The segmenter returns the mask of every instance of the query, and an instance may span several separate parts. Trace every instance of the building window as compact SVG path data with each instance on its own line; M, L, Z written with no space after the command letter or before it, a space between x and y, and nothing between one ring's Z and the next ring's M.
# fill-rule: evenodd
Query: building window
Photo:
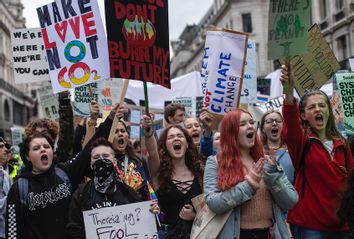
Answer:
M321 0L320 9L320 13L321 19L325 19L327 16L327 0Z
M15 102L13 104L13 115L14 123L18 125L24 125L23 112L23 106L22 106L19 104Z
M347 58L347 47L346 36L344 35L339 37L338 37L336 41L337 43L337 55L338 61L341 61Z
M244 32L246 32L251 33L252 31L252 22L251 13L245 13L247 14L242 14L243 31Z
M4 120L9 122L10 120L10 108L7 100L5 100L4 105Z
M341 10L342 9L344 5L344 1L342 0L336 0L336 6L337 10Z

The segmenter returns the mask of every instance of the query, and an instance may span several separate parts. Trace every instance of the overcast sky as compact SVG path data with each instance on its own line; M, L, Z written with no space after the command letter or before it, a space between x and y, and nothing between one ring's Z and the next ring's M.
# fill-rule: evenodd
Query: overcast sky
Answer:
M177 39L187 23L188 24L198 23L205 14L212 4L213 0L169 0L169 16L170 38L172 40ZM39 27L38 18L36 12L36 8L54 1L51 0L22 0L24 7L24 16L26 19L26 24L27 28ZM102 18L104 20L103 14L104 4L104 0L98 0Z

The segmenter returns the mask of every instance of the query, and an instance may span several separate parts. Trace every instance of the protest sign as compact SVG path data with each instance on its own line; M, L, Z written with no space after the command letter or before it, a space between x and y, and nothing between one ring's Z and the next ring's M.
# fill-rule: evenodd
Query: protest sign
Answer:
M195 115L198 119L202 111L203 107L203 96L197 96L196 99L196 104L195 102L196 108Z
M168 0L149 1L129 0L105 0L106 24L108 42L111 77L140 80L155 83L165 87L170 88L170 72L169 49L168 7Z
M19 153L19 146L22 142L22 133L21 129L12 127L11 130L12 145L14 148L15 153Z
M89 116L90 114L90 103L93 99L94 100L98 103L99 85L100 82L97 82L78 87L75 88L74 93L74 114L78 116L85 117Z
M241 93L240 102L241 103L245 104L246 103L252 103L256 101L257 89L257 65L256 60L257 62L256 56L257 58L256 51L256 46L254 41L248 40L247 49L246 61L244 71L244 75Z
M45 86L37 89L38 94L41 107L42 107L42 111L44 116L50 119L55 120L59 118L58 110L59 108L58 100L56 96L53 92L53 89L51 85L47 85Z
M119 101L122 91L124 82L123 79L107 79L99 82L99 87L98 102L102 107L104 112L105 111L111 111L115 103L119 103Z
M195 100L191 97L177 97L173 99L172 98L172 103L177 104L183 105L185 108L185 112L187 116L195 116Z
M12 56L13 56L14 70L15 83L19 84L22 83L28 83L46 81L50 81L49 75L48 64L46 60L41 30L40 28L33 28L31 29L17 29L11 32Z
M215 30L211 31L208 31L206 35L207 41L210 41L210 47L208 65L207 64L208 78L207 85L204 97L204 107L208 108L211 113L223 115L233 109L238 107L241 90L247 47L248 36L243 33L228 31Z
M311 0L270 0L269 11L268 34L268 60L279 59L283 59L287 57L305 53L307 50L307 40L308 34L307 29L309 28L310 18L310 14Z
M210 38L206 38L205 41L205 45L203 53L202 65L201 70L201 95L205 96L207 84L208 78L208 69L207 71L209 57L210 45Z
M98 7L97 0L84 1L76 0L71 1L56 1L44 6L37 8L37 12L40 24L49 67L50 76L54 92L59 92L94 82L100 79L105 79L109 78L108 48L103 26Z
M126 204L121 206L107 207L86 211L83 212L85 227L86 238L95 239L123 238L157 239L157 230L155 220L155 216L149 210L151 202L149 201L145 201L140 203Z
M303 95L305 89L320 89L323 84L332 76L333 76L336 71L340 69L340 66L336 58L327 42L323 36L319 27L315 24L309 29L308 40L308 53L301 55L296 55L291 58L290 63L291 63L294 77L294 86L298 94L301 96ZM285 64L285 61L281 60L281 64Z
M339 73L335 75L336 77L338 89L337 93L339 93L340 97L340 102L342 111L344 118L345 123L344 128L345 126L345 131L349 133L349 134L354 133L354 79L354 73Z
M349 58L349 63L351 72L352 71L354 71L354 58Z
M130 130L130 138L133 138L140 139L140 125L141 113L140 109L131 109L131 116L130 121L131 125Z

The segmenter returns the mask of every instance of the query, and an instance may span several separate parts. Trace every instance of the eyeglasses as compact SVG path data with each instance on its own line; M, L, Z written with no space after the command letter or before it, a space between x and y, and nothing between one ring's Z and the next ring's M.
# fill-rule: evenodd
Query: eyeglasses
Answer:
M273 119L272 118L265 120L265 123L268 124L273 124L274 121L276 123L279 124L283 122L281 119Z

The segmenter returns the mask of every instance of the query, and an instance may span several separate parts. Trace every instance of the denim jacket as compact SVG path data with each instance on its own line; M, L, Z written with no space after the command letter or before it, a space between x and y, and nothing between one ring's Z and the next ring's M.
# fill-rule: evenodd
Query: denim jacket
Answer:
M240 235L240 206L245 202L253 198L256 192L246 180L239 183L229 190L221 192L218 187L217 182L217 172L218 166L215 156L210 156L207 161L204 174L204 188L205 200L210 210L217 214L222 214L233 208L233 211L224 226L217 239L239 239ZM273 202L273 211L274 235L276 239L289 239L290 237L285 222L282 217L282 210L289 210L295 205L298 200L298 195L294 188L285 175L283 169L277 165L271 165L266 163L264 166L264 174L263 179L268 189L272 196Z

